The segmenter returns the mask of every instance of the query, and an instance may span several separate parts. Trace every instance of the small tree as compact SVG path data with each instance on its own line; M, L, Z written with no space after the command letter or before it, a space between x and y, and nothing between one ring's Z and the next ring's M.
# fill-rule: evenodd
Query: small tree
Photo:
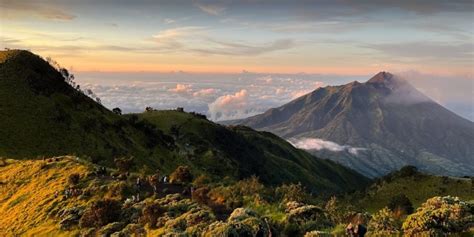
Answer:
M117 108L113 108L112 111L113 112L118 115L122 115L122 112L120 108L116 107Z
M188 166L180 166L176 168L176 169L170 176L170 182L173 183L188 183L192 182L193 178L193 177Z

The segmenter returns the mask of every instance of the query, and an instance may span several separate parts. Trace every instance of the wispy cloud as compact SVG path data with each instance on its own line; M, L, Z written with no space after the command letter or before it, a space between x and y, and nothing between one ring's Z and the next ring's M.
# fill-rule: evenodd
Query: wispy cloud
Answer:
M206 2L195 1L195 5L202 11L210 15L217 16L221 15L225 12L226 8L226 7L223 6L222 3L220 4L216 2L212 3Z
M36 1L27 0L25 1L8 0L4 0L0 2L0 7L2 10L2 17L0 18L13 19L23 17L29 17L34 16L39 17L43 19L56 20L66 20L64 21L72 20L77 17L73 14L68 12L54 4L45 2L40 3Z
M219 40L211 39L207 39L212 44L205 48L193 48L192 50L203 54L214 55L232 55L237 56L241 55L250 56L255 55L259 55L276 51L284 50L289 49L295 47L294 41L290 39L282 39L262 44L247 44L243 43L229 42Z
M449 60L467 60L472 63L474 52L474 43L464 43L458 44L439 42L421 42L415 41L417 42L384 43L365 44L365 47L379 51L391 57L397 58L428 59L434 59L442 61Z

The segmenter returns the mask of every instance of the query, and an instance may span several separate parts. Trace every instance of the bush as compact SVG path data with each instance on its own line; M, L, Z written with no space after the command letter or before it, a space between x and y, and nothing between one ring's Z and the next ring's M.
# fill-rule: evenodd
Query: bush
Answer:
M80 179L80 175L76 173L72 173L74 174L70 174L68 178L68 183L72 185L77 185L79 183Z
M143 219L146 222L144 223L148 223L150 228L156 228L156 224L159 217L163 214L165 210L158 204L156 203L150 202L146 204L142 211Z
M414 208L411 202L407 196L403 194L399 194L391 198L388 204L388 207L391 211L396 212L401 212L404 214L409 214L413 213Z
M325 206L325 210L327 213L330 220L335 224L345 224L350 221L351 217L353 217L355 213L354 208L354 207L348 204L344 205L339 202L335 196L333 196L328 201Z
M372 218L369 222L368 226L368 230L373 234L378 236L391 235L400 232L401 228L401 220L397 219L393 211L386 207L385 207L372 216Z
M170 182L173 183L188 183L192 182L193 178L193 177L188 166L180 166L176 168L176 169L170 176Z
M105 225L119 220L121 212L121 204L117 200L109 199L100 200L93 203L87 208L81 218L79 223L81 228L88 227L100 227Z
M305 202L309 199L309 195L306 192L304 188L300 183L296 184L284 184L276 188L276 193L282 202L283 203L292 202L290 201L301 202Z
M285 227L284 232L289 235L302 235L307 232L313 230L324 229L332 226L332 223L328 219L324 210L316 206L312 205L305 205L300 203L294 202L290 202L286 204L287 222Z
M408 236L421 235L440 235L448 233L457 233L465 231L472 226L474 219L474 209L473 205L462 201L459 198L450 196L442 197L437 196L427 200L416 212L409 216L407 218L403 224L404 233Z
M236 208L232 213L226 222L220 222L222 221L215 222L208 226L204 231L202 235L205 236L269 236L270 231L267 223L256 215L253 211L247 209L241 208Z

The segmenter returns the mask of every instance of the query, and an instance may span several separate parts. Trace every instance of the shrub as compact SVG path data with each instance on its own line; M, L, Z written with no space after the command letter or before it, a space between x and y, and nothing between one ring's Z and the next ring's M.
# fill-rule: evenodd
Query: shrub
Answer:
M287 222L284 231L286 234L291 236L296 235L302 235L309 231L327 228L333 225L331 224L326 215L323 209L313 205L306 205L296 202L290 202L286 204Z
M457 233L462 232L469 228L474 221L473 205L462 201L458 198L449 196L443 197L438 197L429 198L416 212L409 216L407 218L403 224L404 233L408 236L421 235L441 235L444 233Z
M309 199L308 196L309 196L306 192L304 188L300 183L297 184L284 184L276 188L276 193L282 202L283 203L292 202L290 201L301 202L305 202Z
M222 221L215 222L208 226L203 232L202 236L269 236L270 231L267 223L256 215L253 211L247 209L241 208L236 208L232 213L226 222L220 222Z
M192 182L193 177L188 166L180 166L176 168L176 169L170 176L170 182L173 183L188 183Z
M156 228L157 219L163 214L165 210L158 204L156 203L150 202L146 204L142 211L143 219L146 222L144 223L148 223L150 228Z
M200 187L202 188L197 188L192 194L192 199L198 203L203 204L207 204L209 200L208 194L209 192L209 188L205 187Z
M401 220L397 219L393 211L386 207L385 207L373 215L371 220L369 222L368 226L368 230L373 234L378 236L379 234L380 236L387 235L391 235L397 233L401 230Z
M121 204L117 200L109 199L100 200L93 203L87 208L81 218L79 223L81 228L88 227L100 227L105 225L119 220L121 212Z
M400 211L404 214L409 214L413 213L414 208L411 202L407 196L403 194L399 194L391 198L388 204L388 208L392 211L394 212L396 211Z
M327 213L330 220L335 224L344 224L348 222L350 218L354 216L355 212L353 206L352 206L348 204L344 205L339 202L335 196L333 196L328 201L325 206L325 210Z
M77 185L79 183L80 179L80 175L77 173L72 173L74 174L70 174L68 178L68 183L72 185Z

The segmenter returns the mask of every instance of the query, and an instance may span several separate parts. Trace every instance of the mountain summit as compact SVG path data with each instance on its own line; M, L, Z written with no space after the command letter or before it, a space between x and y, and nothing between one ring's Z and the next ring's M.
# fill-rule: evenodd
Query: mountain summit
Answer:
M369 176L377 176L382 175L406 165L414 165L423 170L442 175L469 175L474 173L474 123L463 118L446 109L416 89L407 81L388 72L380 72L364 83L352 82L345 85L320 88L277 108L271 109L262 114L238 121L236 123L247 125L256 129L273 132L301 147L321 156L330 158L355 169Z

